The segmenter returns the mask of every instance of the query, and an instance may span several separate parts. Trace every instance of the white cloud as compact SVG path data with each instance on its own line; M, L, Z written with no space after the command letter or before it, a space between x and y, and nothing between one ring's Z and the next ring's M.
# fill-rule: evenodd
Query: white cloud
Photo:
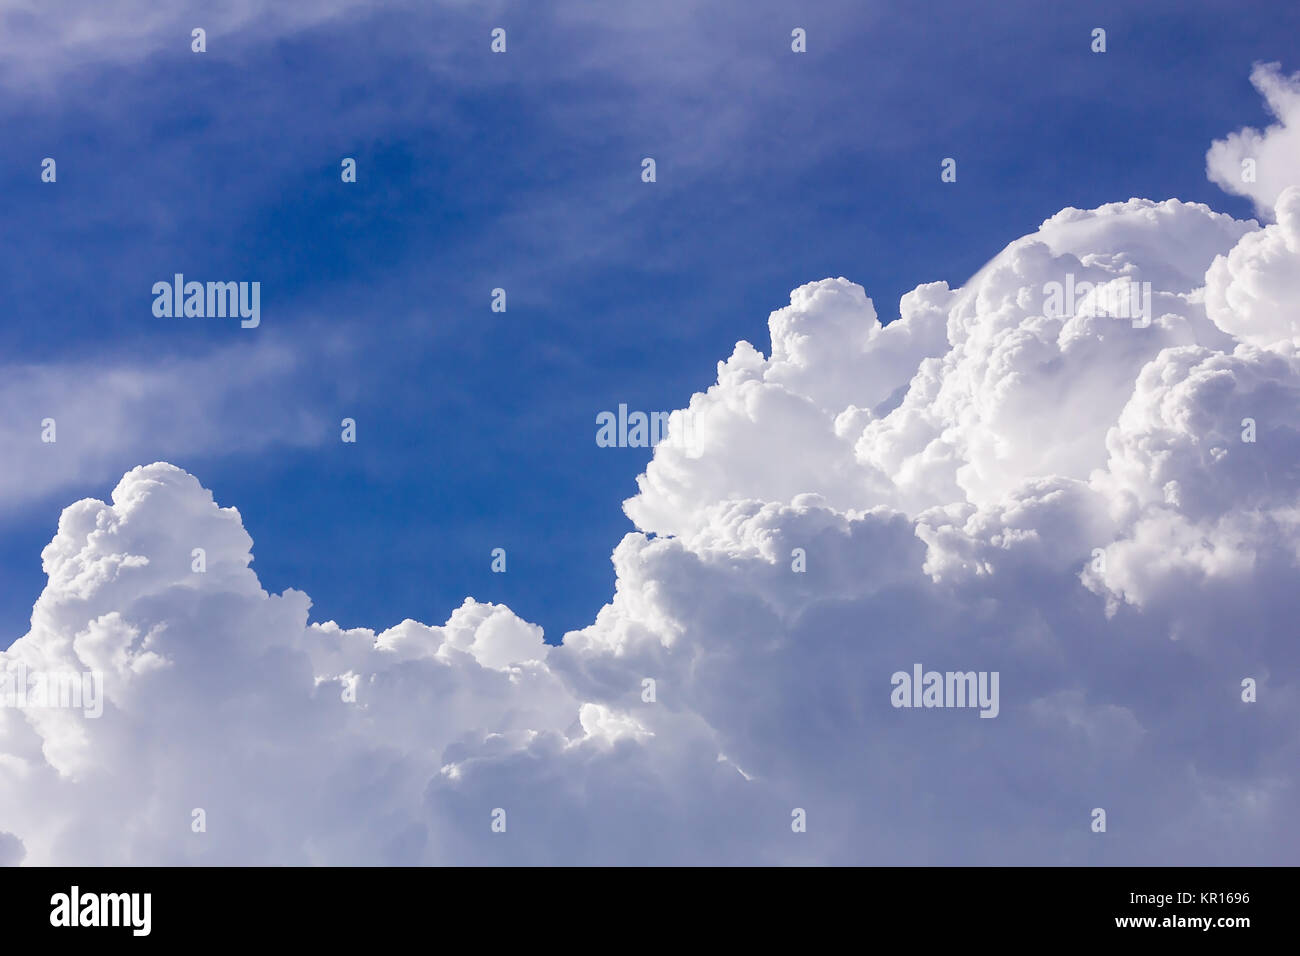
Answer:
M1207 173L1210 179L1229 193L1245 196L1253 200L1260 216L1270 217L1277 199L1287 186L1300 186L1300 73L1284 76L1278 63L1256 64L1251 76L1252 84L1265 97L1269 110L1279 121L1263 131L1247 127L1213 143L1207 154Z
M843 279L811 284L792 293L792 305L771 315L772 355L766 359L744 342L719 369L718 384L692 399L692 447L661 446L625 510L640 528L661 533L693 534L714 502L743 498L786 502L798 493L815 492L840 511L886 503L912 514L956 501L990 504L1032 475L1060 475L1084 480L1106 461L1104 437L1124 405L1139 370L1165 348L1186 343L1226 348L1232 340L1206 318L1201 292L1208 265L1254 227L1195 204L1133 200L1088 211L1068 209L1047 220L1037 233L1011 243L956 295L941 283L922 286L902 299L900 320L881 328L861 289ZM1045 285L1070 276L1095 283L1117 280L1152 283L1151 326L1144 329L1111 317L1044 316ZM906 394L887 402L901 386Z
M0 31L0 50L9 79L48 79L85 64L102 63L120 64L136 61L165 50L189 54L192 29L201 26L207 33L210 51L214 42L242 30L257 30L264 36L274 36L306 28L366 6L361 0L326 0L310 4L277 4L262 0L205 0L201 3L163 4L134 0L112 4L86 3L81 0L10 0L2 13L4 29Z
M1262 229L1193 204L1136 200L1059 214L1005 249L961 289L925 284L903 299L900 320L882 327L864 290L841 278L806 284L771 319L771 356L740 342L709 390L694 397L690 448L661 443L627 510L640 527L615 548L616 593L594 622L553 648L507 608L468 600L440 627L406 621L383 632L309 623L307 595L262 591L241 520L182 470L160 463L130 471L107 503L85 500L68 507L43 558L49 579L27 634L0 657L0 668L103 672L104 716L0 707L0 862L55 863L1286 863L1295 857L1299 696L1290 623L1299 616L1300 360L1295 334L1293 193L1281 194L1278 225ZM892 708L890 675L919 663L926 669L999 672L1000 713ZM1150 325L1102 314L1044 315L1044 288L1063 279L1152 286ZM1108 809L1108 833L1090 832L1092 807ZM192 548L207 549L207 573L191 571ZM808 833L790 831L793 808L807 811ZM1258 682L1258 702L1241 701L1242 679ZM193 809L206 811L207 832L191 832ZM507 811L506 833L490 829L496 808ZM1255 442L1244 441L1242 419L1255 419Z
M275 443L306 446L322 439L321 422L304 413L265 401L268 388L280 388L303 369L299 357L285 347L266 345L230 346L200 356L125 363L87 360L61 364L0 366L0 403L7 411L0 423L0 454L6 465L0 472L0 511L11 511L89 480L102 480L103 475L150 456L176 457L205 454L215 447L226 453L248 453ZM44 424L53 419L53 443Z
M1207 276L1206 305L1210 317L1222 328L1243 341L1263 347L1283 339L1300 337L1300 317L1295 306L1300 300L1300 186L1289 186L1279 195L1276 207L1276 223L1246 237L1226 255L1217 256Z

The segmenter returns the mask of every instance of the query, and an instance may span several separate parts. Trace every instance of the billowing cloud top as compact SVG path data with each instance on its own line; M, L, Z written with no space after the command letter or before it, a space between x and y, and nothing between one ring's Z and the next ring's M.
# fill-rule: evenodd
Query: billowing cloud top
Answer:
M1300 72L1286 77L1277 63L1257 64L1251 76L1252 83L1265 98L1269 109L1279 122L1262 131L1248 127L1214 143L1207 154L1207 171L1210 179L1228 192L1252 199L1260 215L1268 219L1283 189L1295 184L1297 160L1300 155Z
M1287 863L1297 852L1297 652L1289 624L1300 616L1300 434L1300 183L1277 181L1270 225L1236 221L1200 205L1134 199L1087 211L1068 208L1001 252L962 289L927 283L903 297L900 319L883 326L862 288L842 278L806 284L770 319L770 355L742 341L676 424L690 440L662 442L626 509L639 528L615 548L616 593L594 622L555 647L507 608L468 600L440 627L408 621L381 632L309 623L306 594L266 594L250 566L252 543L236 510L220 507L193 476L162 462L128 472L106 503L87 499L66 508L42 560L49 579L26 635L0 656L0 677L99 674L103 697L78 709L18 700L0 708L0 863ZM894 674L925 670L998 674L997 696L984 709L895 707ZM1284 118L1293 100L1269 97Z

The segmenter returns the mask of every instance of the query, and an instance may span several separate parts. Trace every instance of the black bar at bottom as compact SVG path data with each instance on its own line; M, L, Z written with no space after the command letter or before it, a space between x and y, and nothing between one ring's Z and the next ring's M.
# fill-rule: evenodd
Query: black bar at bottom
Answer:
M751 938L770 943L777 932L807 939L842 930L865 944L878 931L902 932L924 946L950 939L971 942L1096 938L1186 942L1197 937L1220 945L1286 933L1296 870L1283 868L979 868L918 868L837 869L587 869L219 868L0 868L0 904L7 947L35 937L81 944L111 937L129 945L188 941L371 945L400 934L433 934L430 944L457 928L482 933L485 945L512 938L533 942L590 939L605 948L635 941L668 944L711 938L734 943Z

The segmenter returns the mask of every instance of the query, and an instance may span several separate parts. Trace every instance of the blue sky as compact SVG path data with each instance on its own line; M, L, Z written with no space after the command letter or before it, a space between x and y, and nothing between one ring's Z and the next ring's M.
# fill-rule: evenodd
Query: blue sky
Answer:
M548 641L589 623L614 586L609 551L632 526L620 509L650 453L595 446L595 415L605 409L676 409L709 384L737 339L767 350L766 318L802 282L840 274L865 286L883 320L897 315L897 297L924 281L963 282L997 250L1067 204L1085 208L1131 196L1198 200L1243 219L1252 209L1206 181L1204 151L1216 135L1267 119L1247 76L1253 61L1277 59L1300 31L1300 8L1276 3L994 4L757 3L583 13L581 5L412 5L375 13L354 10L291 30L262 24L227 32L199 4L190 20L210 30L208 53L190 53L188 32L116 50L46 48L43 60L9 58L0 105L0 178L5 184L8 253L0 263L9 319L0 326L5 364L164 366L228 349L274 348L283 360L223 391L196 378L194 399L211 429L179 444L165 405L120 421L132 433L66 482L0 502L0 623L6 645L21 635L44 580L39 559L64 505L84 495L104 498L129 467L162 458L196 473L222 504L237 506L255 543L255 568L267 589L300 588L313 597L312 619L383 627L407 617L440 621L468 595L502 603L545 628ZM261 281L262 327L152 317L150 286L178 271L197 279ZM32 442L2 449L7 462L38 454L39 409L24 409ZM7 13L8 44L21 46L32 21ZM508 29L508 54L489 53L489 30ZM337 441L342 417L358 420L357 445ZM58 184L38 182L42 157L57 158ZM63 416L58 453L84 439ZM807 28L809 53L790 53L789 30ZM339 160L357 158L359 182L340 183ZM958 183L939 183L939 161L958 159ZM1108 29L1108 53L1088 51L1093 26ZM507 288L508 313L489 311L490 289ZM508 549L508 573L489 572L492 548ZM640 182L641 157L657 159L658 183ZM243 444L238 436L261 427L278 436Z

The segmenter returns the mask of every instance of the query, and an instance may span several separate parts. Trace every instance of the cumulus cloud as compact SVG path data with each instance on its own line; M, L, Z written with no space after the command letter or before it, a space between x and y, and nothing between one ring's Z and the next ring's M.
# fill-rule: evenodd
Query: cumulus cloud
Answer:
M1210 317L1222 328L1243 341L1263 347L1279 340L1300 336L1300 316L1295 305L1300 301L1300 186L1289 186L1279 195L1276 207L1276 223L1246 237L1226 255L1217 256L1207 276L1206 303Z
M1230 193L1247 197L1253 201L1260 215L1270 218L1277 199L1286 187L1300 185L1300 72L1286 77L1278 63L1256 64L1251 76L1252 83L1265 98L1269 110L1278 121L1263 131L1247 127L1213 143L1207 154L1207 172L1211 180Z
M1197 204L1137 200L1060 213L999 253L962 288L924 284L903 298L898 319L883 325L864 289L843 278L806 284L771 316L768 354L742 341L689 406L690 442L661 442L626 509L638 527L615 547L616 592L592 623L554 647L506 607L468 600L440 626L407 621L382 631L311 622L306 594L266 594L251 568L252 544L240 518L183 470L161 462L129 471L107 501L83 500L66 509L42 558L49 579L26 634L0 657L1 673L97 673L103 677L103 715L28 704L0 707L0 860L34 863L956 863L1257 864L1295 861L1300 653L1288 630L1299 614L1300 347L1294 322L1297 191L1280 191L1275 225L1240 222ZM999 674L996 718L974 709L893 707L893 674L924 670ZM1092 832L1094 808L1107 810L1107 832Z
M251 542L235 509L219 508L195 479L171 465L136 468L120 481L109 504L85 499L65 510L57 534L41 556L50 582L34 609L31 631L2 656L11 673L102 673L104 714L95 720L68 708L0 708L1 772L6 778L0 818L17 822L31 862L54 859L258 862L392 859L420 848L409 840L422 792L446 760L445 751L482 727L508 736L576 721L576 707L547 667L540 632L503 609L468 601L440 628L405 622L383 633L307 624L309 599L298 591L268 596L249 567ZM215 842L191 831L194 810L204 811ZM100 822L77 809L88 793L98 793ZM195 572L194 548L204 548L205 572ZM347 817L365 808L366 824Z
M919 287L901 300L901 318L879 330L874 310L861 289L844 279L807 285L792 294L791 306L771 315L772 353L767 359L743 342L719 369L717 384L691 400L692 441L663 444L639 483L641 493L624 507L639 527L661 533L693 534L715 502L744 498L787 501L797 493L818 493L839 510L884 503L911 513L956 501L991 503L1035 473L1086 479L1103 462L1104 437L1124 404L1138 371L1165 348L1186 343L1226 348L1232 340L1205 315L1202 287L1213 258L1255 228L1197 204L1132 200L1089 211L1067 209L1043 223L1038 232L1010 244L957 294L941 282ZM1099 304L1081 299L1060 315L1044 315L1049 284L1124 286L1151 285L1149 325L1107 316ZM781 447L799 449L798 454L772 454Z

